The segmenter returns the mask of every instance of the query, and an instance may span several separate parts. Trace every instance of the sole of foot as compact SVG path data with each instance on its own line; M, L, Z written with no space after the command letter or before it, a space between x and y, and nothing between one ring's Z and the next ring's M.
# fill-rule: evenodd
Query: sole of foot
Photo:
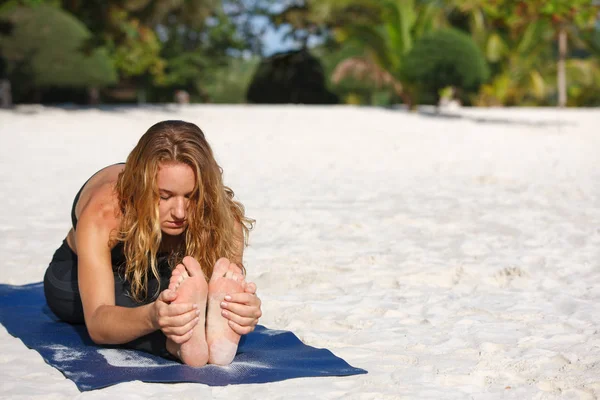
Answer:
M179 345L167 339L167 348L171 353L175 352L179 357L183 363L190 366L199 367L208 363L208 347L206 339L205 326L205 314L208 290L208 286L203 272L197 261L191 257L185 257L182 264L179 264L173 271L170 282L169 289L177 291L177 297L172 303L192 303L197 304L200 312L198 316L198 322L192 333L192 337L187 341Z
M219 365L227 365L231 363L236 354L240 337L229 325L228 321L222 314L222 310L220 305L224 300L225 295L230 294L242 293L245 289L246 283L241 271L237 265L232 263L227 258L222 258L217 261L214 267L212 276L208 284L208 304L206 330L206 336L209 352L209 363Z

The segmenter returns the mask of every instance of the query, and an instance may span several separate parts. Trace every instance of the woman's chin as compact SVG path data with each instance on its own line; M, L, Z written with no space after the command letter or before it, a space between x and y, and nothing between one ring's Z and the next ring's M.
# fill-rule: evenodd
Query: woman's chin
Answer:
M176 228L168 227L163 227L162 230L163 235L174 236L178 236L182 234L185 230L185 227Z

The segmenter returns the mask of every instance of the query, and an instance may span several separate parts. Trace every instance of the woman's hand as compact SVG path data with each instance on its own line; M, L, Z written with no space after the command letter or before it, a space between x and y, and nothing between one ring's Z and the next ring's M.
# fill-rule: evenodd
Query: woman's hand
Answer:
M177 292L167 289L162 292L154 303L153 314L151 318L154 326L162 331L169 339L178 344L184 343L191 338L193 332L193 328L197 325L199 312L197 304L184 303L170 304L177 298Z
M227 295L221 305L223 317L229 320L229 325L238 335L244 335L252 332L257 324L259 319L262 315L261 306L261 300L255 295L256 291L256 285L250 281L246 287L245 292L241 293Z

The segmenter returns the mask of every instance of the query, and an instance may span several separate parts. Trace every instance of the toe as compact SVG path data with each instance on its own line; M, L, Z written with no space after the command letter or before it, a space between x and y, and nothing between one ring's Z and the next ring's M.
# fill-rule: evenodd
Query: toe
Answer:
M173 268L172 275L173 276L181 276L184 272L185 274L185 267L182 265L184 264L178 264L174 270Z
M243 272L241 268L236 264L234 263L230 263L229 268L235 272L236 273L241 274L239 275L243 274Z
M224 276L227 279L231 279L233 280L235 275L237 275L232 270L228 270L228 272L227 270Z
M220 258L215 264L213 269L213 273L212 277L216 279L224 277L224 276L228 270L229 265L230 263L228 259L226 258Z
M183 263L185 267L185 269L189 275L190 276L198 276L196 275L202 276L203 274L202 269L197 260L190 256L186 256L183 260Z
M179 271L179 275L184 279L188 278L191 275L189 275L185 265L183 264L179 264L176 269L177 270Z

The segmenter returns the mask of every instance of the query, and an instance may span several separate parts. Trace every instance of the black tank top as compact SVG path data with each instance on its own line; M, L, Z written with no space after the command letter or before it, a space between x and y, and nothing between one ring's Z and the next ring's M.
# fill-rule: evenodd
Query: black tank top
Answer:
M126 164L122 162L120 163L113 164L111 165L103 168L92 175L82 186L76 195L73 202L71 214L72 224L74 230L76 230L77 223L77 219L75 211L77 203L78 203L79 199L84 188L91 179L100 172L109 167L116 165L121 165Z
M113 269L118 268L125 264L126 259L125 258L123 244L122 242L118 242L116 246L111 250L111 260L113 267ZM77 223L77 219L75 211L76 206L79 200L81 194L84 188L89 181L97 174L103 170L111 166L116 165L122 165L126 163L118 163L106 167L98 171L94 174L85 182L76 195L73 202L71 214L72 223L74 232L76 229Z

